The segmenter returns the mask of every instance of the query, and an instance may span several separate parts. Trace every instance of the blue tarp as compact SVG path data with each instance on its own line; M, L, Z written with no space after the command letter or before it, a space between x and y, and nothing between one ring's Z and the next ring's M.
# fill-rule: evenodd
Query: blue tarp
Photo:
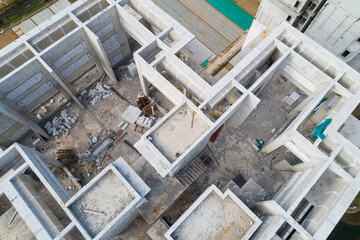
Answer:
M315 129L313 133L313 139L315 140L319 137L322 139L320 140L324 140L326 137L323 133L329 124L331 123L332 119L326 119L324 122L315 127Z

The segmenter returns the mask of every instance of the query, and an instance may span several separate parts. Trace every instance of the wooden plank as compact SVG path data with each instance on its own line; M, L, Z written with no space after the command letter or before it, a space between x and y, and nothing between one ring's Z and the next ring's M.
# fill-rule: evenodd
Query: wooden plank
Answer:
M164 11L181 24L187 29L201 42L217 55L221 53L224 50L230 45L230 41L229 41L211 27L183 5L176 0L151 0Z
M10 225L15 218L18 212L15 210L15 212L11 218L8 223L8 227Z
M101 216L106 216L106 214L99 212L91 210L84 209L83 212L96 215Z
M180 2L187 8L200 18L206 23L210 26L216 31L228 40L228 41L233 42L241 36L245 31L238 26L225 16L204 0L177 0Z
M205 69L212 75L214 75L224 67L235 55L241 51L243 45L247 35L247 31L245 34L240 37L234 42L223 52L218 56L211 61L210 62L210 63L205 66Z

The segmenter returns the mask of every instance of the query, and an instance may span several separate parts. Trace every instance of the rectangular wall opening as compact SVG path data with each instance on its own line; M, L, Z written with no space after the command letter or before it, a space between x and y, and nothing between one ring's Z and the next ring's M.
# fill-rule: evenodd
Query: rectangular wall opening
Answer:
M242 95L242 92L235 87L231 87L231 85L228 86L230 87L227 87L211 100L206 106L202 108L202 110L207 117L212 121L214 122L222 116Z
M96 1L94 0L90 0L73 11L71 12L75 15L83 22L85 22L97 14L108 6L109 6L109 3L105 0Z
M292 216L294 220L301 224L302 224L311 211L314 207L314 206L309 203L305 198L303 198L298 205L291 214L291 218Z
M156 106L154 112L155 110L155 116L158 117L163 117L168 112L176 106L167 98L156 88L155 87L151 87L150 90L150 96L154 102Z
M184 74L180 75L176 75L176 71L174 71L170 72L170 69L164 67L165 63L164 60L158 64L154 67L161 75L185 96L190 100L197 106L199 106L201 102L201 101L195 94L197 89L193 84L193 88L189 88L186 84L190 83L187 78Z
M333 137L329 136L328 136L322 141L321 142L318 147L321 151L329 157L330 157L331 153L338 147L339 143Z
M163 35L159 36L159 39L170 48L176 43L183 38L183 35L181 34L177 31L172 28L171 29L164 33Z
M297 53L307 60L312 64L331 78L335 78L338 73L340 73L341 69L340 67L334 64L330 65L326 58L321 55L317 54L313 55L316 51L311 47L307 44L302 42L294 49Z
M276 233L280 238L286 240L291 239L291 238L295 233L296 231L286 220L279 229L278 229Z
M161 53L162 53L164 49L160 46L159 45L156 41L154 41L145 48L138 52L141 57L148 63L151 64L154 60L158 58Z
M24 44L23 44L13 50L2 57L0 59L0 79L4 77L27 62L35 56L31 51L31 50L27 48Z
M39 32L38 34L31 38L29 40L30 45L39 53L43 50L50 46L65 36L77 27L77 25L68 15L45 29Z
M85 238L78 229L79 228L75 227L69 231L65 236L64 239L82 240L85 240Z
M257 58L250 67L243 72L237 75L235 78L241 84L246 88L249 89L273 64L283 55L283 51L282 51L277 47L274 45L262 53L261 52L261 56L257 57Z
M310 204L314 206L310 212L301 225L311 234L314 234L318 228L328 217L331 211L341 197L349 183L331 170L327 169L321 176L305 197L305 198Z
M158 16L156 16L154 12L149 11L145 8L140 8L138 7L138 3L136 0L134 4L131 0L129 0L125 6L125 9L131 14L136 17L139 21L141 23L147 28L155 35L158 35L168 27L168 24L160 20Z
M359 156L354 155L348 148L344 147L336 157L335 160L336 163L340 166L353 177L356 177L358 174L360 170L360 160Z
M354 79L353 77L348 74L346 74L340 78L338 82L339 83L344 87L350 91L351 93L355 94L360 89L360 85L359 81Z
M290 48L293 46L298 39L296 36L291 33L287 31L285 31L282 35L278 37L279 40Z

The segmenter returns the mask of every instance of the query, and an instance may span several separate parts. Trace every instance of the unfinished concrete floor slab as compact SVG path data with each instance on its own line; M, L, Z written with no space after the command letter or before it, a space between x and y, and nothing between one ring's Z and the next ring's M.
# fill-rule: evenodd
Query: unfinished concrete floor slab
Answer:
M80 197L72 204L69 207L90 233L93 237L101 232L105 227L108 224L120 213L135 199L135 195L129 191L127 187L112 171L108 171L97 184L92 186ZM86 212L86 210L94 211L100 213L100 216L90 212Z
M35 240L36 238L31 231L22 218L17 214L15 213L18 211L13 207L6 212L0 216L0 229L1 237L2 239L11 240ZM13 218L12 222L9 221ZM16 214L14 218L14 214Z
M119 233L126 228L128 224L136 218L137 214L136 209L144 203L144 197L150 190L123 159L120 158L106 168L66 203L66 209L74 220L79 224L78 227L84 236L91 239L104 239L108 238L116 233Z
M164 155L168 159L173 162L195 142L210 126L200 117L189 107L190 106L185 105L180 108L168 119L164 122L162 126L157 129L150 135L151 141Z
M166 238L170 240L174 239L183 240L188 240L205 239L212 240L221 239L225 240L238 239L249 239L250 237L260 224L262 222L228 189L224 194L213 185L207 189L195 202L176 222L165 234Z

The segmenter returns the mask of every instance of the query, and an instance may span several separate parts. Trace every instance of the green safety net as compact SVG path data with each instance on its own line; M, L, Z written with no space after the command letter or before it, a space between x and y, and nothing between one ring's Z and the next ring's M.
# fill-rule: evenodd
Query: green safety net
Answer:
M254 18L248 13L236 4L230 0L206 0L207 2L232 21L240 27L245 30L251 29L250 28L250 27Z
M200 65L203 69L210 61L209 60L206 60Z
M324 132L328 125L331 123L332 119L326 119L324 122L315 127L315 129L313 133L313 139L316 140L319 136L321 140L324 140L326 137L323 132Z

